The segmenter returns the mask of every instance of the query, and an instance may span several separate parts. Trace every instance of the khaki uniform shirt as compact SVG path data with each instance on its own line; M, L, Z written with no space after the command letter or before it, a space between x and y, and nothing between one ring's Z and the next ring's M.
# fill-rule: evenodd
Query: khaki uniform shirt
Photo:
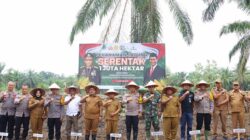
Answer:
M15 116L20 117L24 116L25 117L29 117L30 115L30 110L28 109L29 99L32 97L28 94L26 95L19 95L16 97L14 103L15 101L16 107L16 111ZM19 98L23 98L22 100Z
M30 117L33 118L42 118L43 115L46 114L44 106L44 103L45 99L43 98L40 100L38 100L33 97L29 100L29 101ZM39 103L35 105L34 103L36 102L39 101Z
M163 108L163 117L178 117L180 113L180 106L179 97L175 96L173 96L173 98L164 105L163 106L164 110ZM163 102L169 99L170 98L164 95L162 97L162 102Z
M245 96L246 94L242 91L230 91L229 95L229 99L231 107L231 112L239 112L244 111L244 102Z
M114 116L112 117L110 114L115 112L119 109L121 108L121 103L118 101L120 100L114 99L110 104L105 107L105 119L108 120L118 120L119 118L119 113L118 113Z
M14 116L15 114L15 107L16 107L14 103L15 98L17 94L18 93L13 92L9 92L7 91L0 94L2 95L0 97L4 96L4 98L2 99L0 99L0 103L2 103L0 114L0 115L4 115L8 114L10 116Z
M102 99L98 96L89 96L86 100L85 102L84 111L85 112L84 117L87 119L98 119L100 116L100 112L102 104Z
M224 110L228 110L228 103L226 103L222 105L219 106L219 107L216 105L222 102L228 98L229 98L227 93L225 89L218 90L217 88L214 88L211 90L212 94L218 94L222 92L225 92L221 94L217 99L215 97L214 100L214 110L220 110L220 111Z

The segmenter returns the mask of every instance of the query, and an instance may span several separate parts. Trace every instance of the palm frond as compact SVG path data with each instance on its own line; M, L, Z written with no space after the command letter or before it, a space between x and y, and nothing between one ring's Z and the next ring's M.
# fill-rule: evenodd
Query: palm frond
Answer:
M248 61L249 57L250 45L249 43L247 46L241 49L241 53L239 59L239 63L238 61L237 67L238 77L240 82L243 82L244 78L244 75L243 77L245 70L246 72L246 65Z
M146 42L149 40L150 36L148 36L149 24L149 12L150 0L139 0L141 1L136 0L132 0L132 4L131 13L132 17L131 18L131 42Z
M127 8L128 0L126 0L125 5L123 10L122 15L118 29L118 32L115 39L115 42L118 42L119 41L121 29L124 17L125 13Z
M116 12L120 9L118 7L120 6L121 0L119 0L116 4L115 8L112 13L111 18L109 20L109 24L108 22L107 28L104 35L102 43L103 41L104 43L107 39L110 29L112 25L112 21L113 22L115 17L118 12Z
M193 34L192 29L191 22L187 13L181 10L181 9L178 4L175 0L168 0L169 6L171 11L173 12L175 20L176 23L178 28L182 34L183 37L186 42L190 45L192 42L193 38Z
M238 22L231 23L225 26L223 26L220 32L220 36L225 35L223 34L233 33L237 33L239 35L243 35L248 32L250 31L250 22L248 21L236 21Z
M237 52L240 50L242 50L242 49L247 47L250 43L250 35L245 35L247 36L243 36L233 48L230 52L229 55L229 60L231 60L231 59L236 53Z
M150 21L149 19L149 24L151 39L148 41L156 42L158 41L161 34L161 17L157 7L157 1L153 0L150 0L150 10L149 17Z
M99 24L101 24L103 17L105 17L110 10L111 10L114 5L116 5L118 0L103 0L102 8L101 8L99 16L100 17L100 21Z
M203 15L203 21L210 21L214 19L215 13L224 2L224 0L212 0L208 5L208 7L204 10Z
M148 5L143 7L146 9L140 9L140 11L138 11L139 18L137 19L139 24L138 23L139 40L137 40L135 41L142 42L156 42L159 40L161 33L161 20L160 14L157 8L157 1L153 0L147 0L148 4Z
M72 44L74 40L75 35L81 31L83 33L91 26L92 26L94 22L96 17L99 13L99 11L102 5L102 0L87 0L83 7L81 9L79 13L78 12L77 20L75 24L72 29L70 37L70 44Z
M233 0L238 4L238 8L241 9L248 14L250 14L250 0Z

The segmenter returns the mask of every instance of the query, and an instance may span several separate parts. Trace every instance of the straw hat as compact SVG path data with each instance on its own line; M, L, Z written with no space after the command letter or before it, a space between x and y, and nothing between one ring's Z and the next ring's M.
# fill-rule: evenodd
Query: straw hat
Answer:
M207 88L211 85L206 82L207 81L201 80L196 86L196 88L198 88L202 85L205 85Z
M97 86L92 82L91 82L85 87L85 91L88 93L90 88L94 88L95 89L97 94L101 93L100 92L100 89L97 87L99 86Z
M216 78L215 83L222 83L221 79L217 79Z
M111 93L115 94L116 95L120 94L115 90L114 89L110 89L108 90L103 94L107 95Z
M181 87L185 85L188 85L192 87L194 86L192 82L188 80L183 81L180 85Z
M55 83L54 83L48 87L50 88L48 89L60 89L60 87Z
M150 87L158 87L158 85L152 81L149 81L145 87L147 88Z
M166 90L172 90L173 92L173 94L177 92L177 89L175 87L171 86L167 86L163 89L162 93L164 94L168 91Z
M233 84L234 85L240 85L238 81L234 81Z
M139 89L140 87L133 81L132 81L126 85L125 88L127 88L127 89L132 86L135 87L137 88L135 89Z
M79 88L73 85L69 86L69 87L65 89L65 92L69 94L70 89L75 89L77 94L78 92L79 94L80 89L79 91Z
M35 88L31 90L30 93L32 96L35 96L35 94L37 91L41 91L40 92L42 96L45 95L45 90L41 88Z

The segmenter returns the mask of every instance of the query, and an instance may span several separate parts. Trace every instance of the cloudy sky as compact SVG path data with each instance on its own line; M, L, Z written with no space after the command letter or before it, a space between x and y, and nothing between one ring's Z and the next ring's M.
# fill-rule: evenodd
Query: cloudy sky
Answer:
M78 69L78 49L79 43L95 43L99 41L103 27L97 23L84 34L79 34L76 39L73 45L69 46L69 35L76 18L77 13L85 1L83 0L41 0L2 0L0 3L0 61L6 64L8 69L9 67L23 71L30 70L41 71L49 71L61 74L69 75L76 74ZM194 69L194 64L199 63L206 64L206 60L215 60L219 66L224 67L235 68L238 58L237 54L230 63L228 59L228 54L233 45L237 42L238 37L234 34L219 37L219 32L222 26L231 22L239 20L246 20L250 18L247 15L238 9L234 3L226 3L217 13L214 21L210 23L203 23L201 19L202 12L205 8L205 4L200 0L178 0L182 8L187 11L192 21L194 35L194 39L192 45L188 46L183 40L175 25L172 15L169 10L166 2L162 1L159 3L162 14L162 19L163 31L161 41L166 44L166 63L172 72L183 71L187 72ZM126 30L123 33L125 34Z

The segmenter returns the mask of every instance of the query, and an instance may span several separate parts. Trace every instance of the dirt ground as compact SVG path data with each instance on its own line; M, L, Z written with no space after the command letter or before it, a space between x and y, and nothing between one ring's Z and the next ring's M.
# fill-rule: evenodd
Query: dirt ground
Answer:
M122 135L122 139L119 140L126 140L126 135L125 118L123 117L119 117L121 118L119 122L119 133L123 134ZM99 126L99 127L98 133L97 140L105 140L105 128L104 121L102 121ZM139 135L138 140L145 140L145 129L144 131L145 125L144 120L140 120L139 127ZM247 136L250 136L250 114L248 113L245 114L246 124ZM228 133L232 134L231 123L231 116L229 113L227 121L227 125ZM47 140L47 122L44 122L44 139ZM61 129L62 135L62 140L65 140L65 130L64 132L65 127L65 123L63 123L62 130ZM83 130L84 126L82 124L82 119L79 119L79 128L80 126L79 132ZM196 124L195 117L194 119L193 125L193 129L195 128ZM176 140L178 140L180 139L179 135L180 137L179 129L178 132ZM221 133L220 124L219 127L218 132L219 134ZM222 140L222 137L218 137L217 140ZM160 137L159 140L164 140L164 138L162 137ZM83 140L83 138L82 137L77 140ZM201 139L203 140L204 138L202 137ZM73 137L72 140L75 140ZM152 138L151 138L152 140L154 139ZM211 138L212 140L212 135Z

